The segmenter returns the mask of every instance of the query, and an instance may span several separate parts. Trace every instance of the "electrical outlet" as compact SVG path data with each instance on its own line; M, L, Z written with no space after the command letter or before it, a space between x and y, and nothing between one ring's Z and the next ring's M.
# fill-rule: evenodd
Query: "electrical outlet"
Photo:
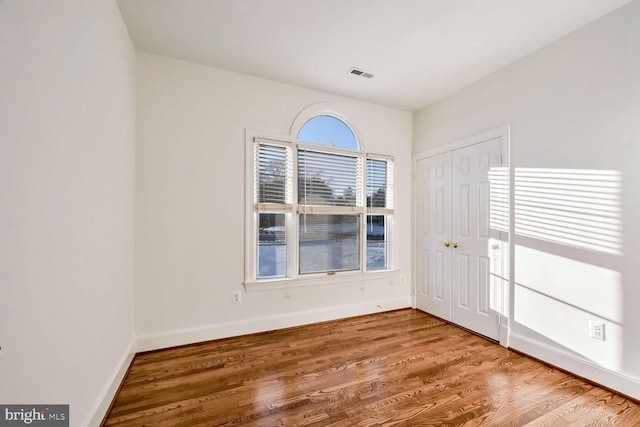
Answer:
M590 320L589 323L589 327L590 337L595 338L593 339L605 340L605 326L603 322L601 322Z
M240 304L242 299L241 292L239 291L234 291L232 295L232 303L235 304Z

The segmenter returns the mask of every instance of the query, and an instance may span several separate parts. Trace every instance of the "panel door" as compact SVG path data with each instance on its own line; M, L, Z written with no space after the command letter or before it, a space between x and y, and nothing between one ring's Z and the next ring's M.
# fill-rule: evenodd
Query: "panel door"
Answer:
M493 339L499 339L499 315L491 309L491 256L494 252L490 247L490 188L489 173L491 169L499 167L501 163L501 138L496 138L452 152L452 197L451 242L451 321Z
M416 179L416 290L416 304L417 308L449 321L451 313L450 307L451 295L451 250L442 244L450 239L451 227L451 153L446 153L417 161L415 173Z

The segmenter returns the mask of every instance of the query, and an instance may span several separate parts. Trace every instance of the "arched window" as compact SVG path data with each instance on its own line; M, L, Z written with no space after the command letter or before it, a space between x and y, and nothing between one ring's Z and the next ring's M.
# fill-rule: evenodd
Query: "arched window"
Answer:
M356 127L345 117L324 106L314 105L302 112L294 121L289 138L269 138L255 134L250 137L247 153L251 153L252 180L248 182L248 194L252 195L253 205L248 215L251 220L246 233L254 236L248 248L247 265L247 283L269 280L272 287L274 279L294 279L324 275L331 276L345 272L365 272L391 269L389 238L393 214L393 161L391 157L366 153Z
M360 148L354 133L348 125L341 120L335 117L327 115L318 115L305 122L298 133L297 138L298 141L355 150L359 150Z

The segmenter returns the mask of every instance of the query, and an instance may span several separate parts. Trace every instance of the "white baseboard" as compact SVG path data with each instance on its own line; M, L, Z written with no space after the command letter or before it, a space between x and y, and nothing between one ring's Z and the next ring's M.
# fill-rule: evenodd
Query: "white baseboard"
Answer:
M133 338L123 354L109 379L104 386L102 391L96 400L87 417L81 425L99 427L115 396L121 383L124 378L135 355L135 341Z
M335 306L291 313L213 324L202 327L168 331L163 333L143 335L137 338L136 351L141 352L200 342L280 329L290 327L386 311L411 307L411 297L404 297L354 304Z
M616 391L636 399L640 399L640 379L622 373L609 370L585 359L580 358L518 334L511 333L509 337L509 347L513 349L536 358L573 373L579 376Z

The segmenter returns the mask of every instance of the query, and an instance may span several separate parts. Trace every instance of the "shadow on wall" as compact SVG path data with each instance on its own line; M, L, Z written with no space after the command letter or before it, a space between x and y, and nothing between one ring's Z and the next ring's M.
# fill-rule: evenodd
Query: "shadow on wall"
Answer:
M625 311L622 275L623 258L622 231L622 175L620 171L600 170L516 168L514 177L515 213L515 259L514 322L576 354L610 370L622 371L625 339ZM604 323L604 340L592 337L591 323Z

